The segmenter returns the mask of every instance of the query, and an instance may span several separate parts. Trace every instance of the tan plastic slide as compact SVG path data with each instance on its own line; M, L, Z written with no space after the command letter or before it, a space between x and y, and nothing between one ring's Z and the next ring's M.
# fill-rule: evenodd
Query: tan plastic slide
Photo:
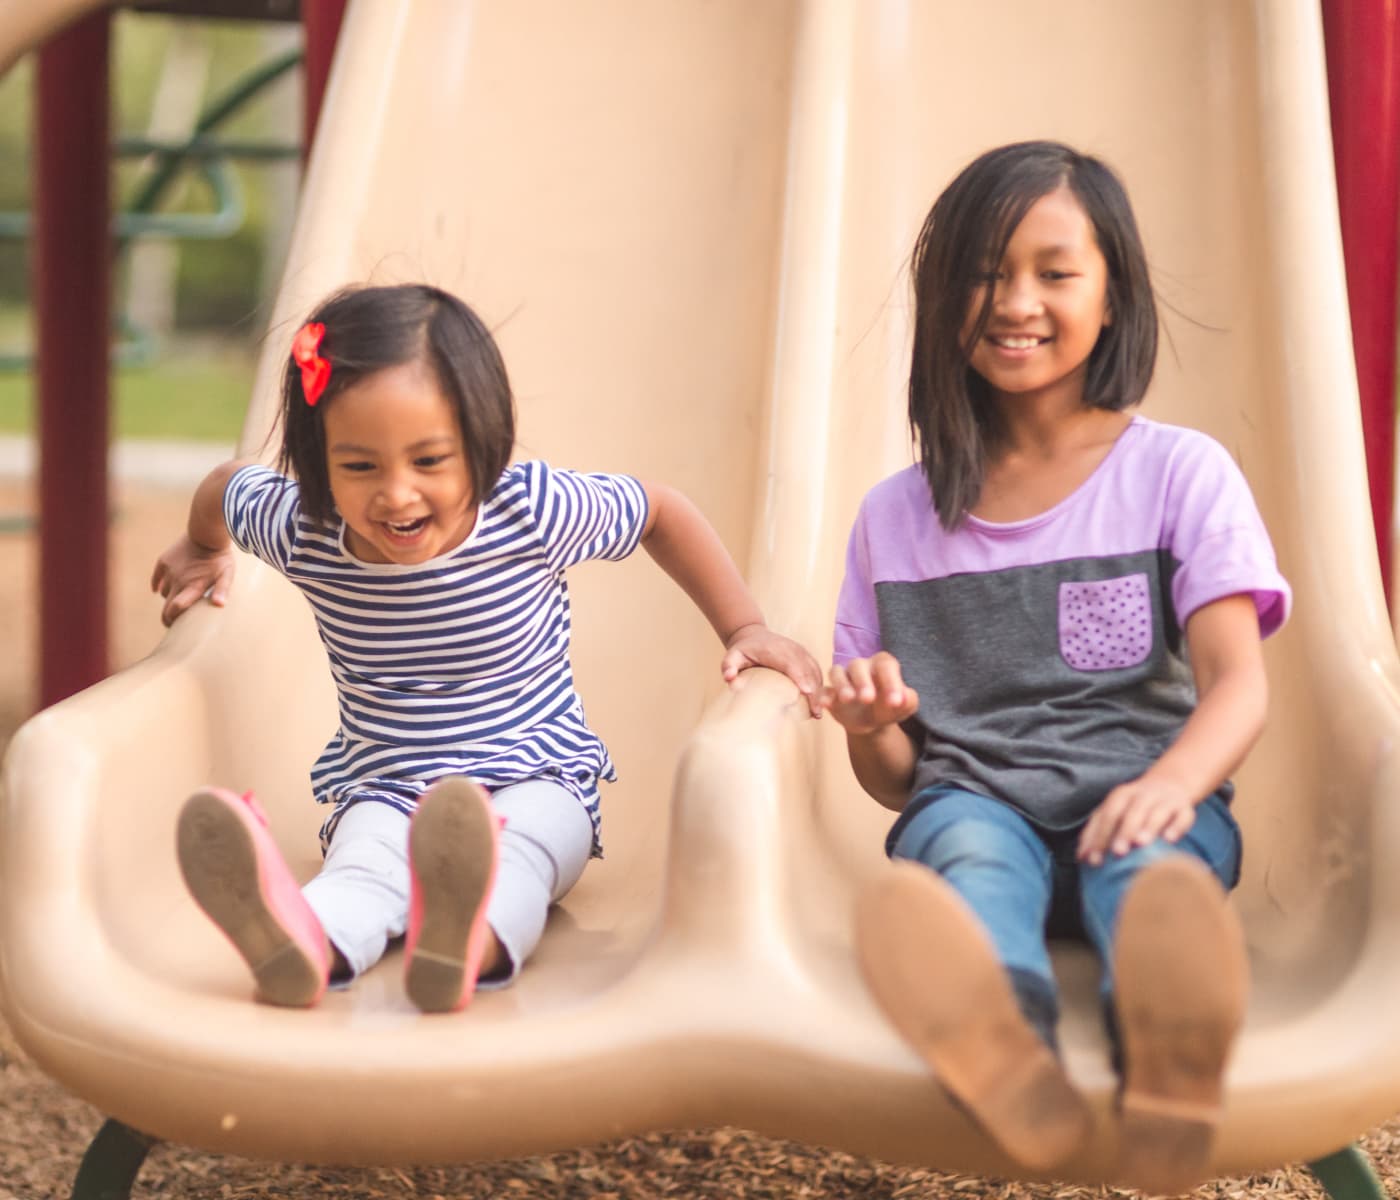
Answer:
M246 425L244 450L263 451L291 330L310 304L343 281L426 279L464 294L497 329L519 397L521 455L669 481L702 506L748 573L772 623L826 657L847 532L864 490L910 460L902 407L907 364L907 255L927 206L959 166L990 145L1039 135L1105 155L1125 176L1145 231L1169 330L1147 414L1209 430L1236 455L1254 487L1296 595L1296 617L1267 650L1274 699L1269 731L1238 779L1248 853L1239 894L1257 981L1214 1165L1223 1174L1324 1156L1400 1108L1400 679L1372 547L1331 170L1320 24L1313 0L1029 3L993 10L980 0L587 0L353 2L341 38L288 265ZM307 770L335 724L334 694L306 606L282 579L246 560L227 610L194 610L144 662L30 721L13 742L4 772L0 950L5 1015L25 1049L64 1086L139 1131L218 1151L303 1161L428 1163L532 1153L652 1129L727 1123L887 1158L990 1174L1018 1174L945 1098L866 997L850 944L852 897L881 866L886 815L853 782L837 725L805 719L790 684L767 673L724 695L716 639L677 589L641 555L575 572L575 662L590 719L609 742L623 778L604 797L606 855L553 915L542 948L514 989L479 996L464 1016L418 1016L402 994L398 953L311 1013L256 1006L243 966L186 895L173 858L175 812L207 780L259 793L290 860L308 876L318 860ZM1113 1089L1086 952L1064 950L1067 1060L1098 1118L1092 1143L1059 1174L1088 1182L1113 1176Z

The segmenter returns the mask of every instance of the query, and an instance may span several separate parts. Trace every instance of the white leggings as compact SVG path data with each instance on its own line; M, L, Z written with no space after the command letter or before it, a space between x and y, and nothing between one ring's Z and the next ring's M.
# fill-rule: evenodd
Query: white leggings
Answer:
M507 820L500 836L497 875L487 909L487 921L509 956L509 972L481 982L483 988L503 986L512 981L541 938L549 906L563 897L577 881L590 857L593 838L592 822L581 803L565 787L546 779L532 779L491 793L492 808ZM409 817L384 802L364 801L350 806L339 821L320 873L302 889L326 934L357 976L382 958L388 941L405 933L410 905L410 871L408 861Z

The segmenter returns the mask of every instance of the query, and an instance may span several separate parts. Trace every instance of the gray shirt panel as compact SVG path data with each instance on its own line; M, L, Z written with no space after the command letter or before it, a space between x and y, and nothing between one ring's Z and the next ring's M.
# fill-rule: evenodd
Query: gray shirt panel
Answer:
M1197 702L1194 682L1170 599L1172 576L1178 565L1167 552L1153 549L1132 554L1077 559L924 581L876 583L875 596L883 644L901 663L905 680L920 694L920 711L906 726L919 746L912 794L939 783L959 786L1009 803L1045 829L1062 830L1081 824L1112 788L1145 772L1175 739Z

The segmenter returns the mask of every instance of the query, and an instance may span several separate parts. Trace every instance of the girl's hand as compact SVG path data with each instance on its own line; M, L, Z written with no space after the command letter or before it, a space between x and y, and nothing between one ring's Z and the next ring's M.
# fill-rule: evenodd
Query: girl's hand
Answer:
M1155 779L1148 773L1137 779L1114 788L1099 807L1093 812L1081 833L1077 849L1077 860L1097 866L1102 863L1107 853L1122 856L1159 838L1175 843L1191 828L1195 819L1195 798L1182 786L1174 782Z
M822 693L822 704L850 734L865 735L903 721L916 714L919 703L918 693L903 682L900 664L894 656L884 650L868 659L854 659L843 665L835 665L831 668L828 685Z
M820 667L810 653L798 643L775 633L765 625L756 623L743 626L730 635L726 643L726 652L721 663L721 671L726 682L733 684L743 670L758 666L770 668L782 672L795 684L806 699L811 716L819 718L822 711L821 702L822 680Z
M151 578L151 591L160 593L166 601L161 613L161 621L168 627L185 611L207 594L213 605L223 606L234 575L235 561L231 546L216 551L198 543L185 534L158 557Z

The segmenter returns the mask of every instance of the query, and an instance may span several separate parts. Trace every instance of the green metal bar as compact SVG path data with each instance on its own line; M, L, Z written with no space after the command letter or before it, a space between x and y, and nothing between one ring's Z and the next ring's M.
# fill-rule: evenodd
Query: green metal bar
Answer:
M116 318L115 323L119 338L112 350L112 362L119 367L133 367L147 365L155 359L157 347L156 339L150 332L137 324L125 313L119 313Z
M112 220L113 234L124 245L137 236L162 236L193 240L209 240L229 236L240 227L246 212L242 188L237 176L223 161L209 160L200 163L201 172L209 183L214 194L215 210L201 213L156 213L133 211L118 213ZM28 212L0 212L0 238L23 239L30 235L33 219Z
M259 161L276 161L299 158L301 153L300 144L228 140L200 137L181 142L174 142L142 137L123 137L116 142L115 153L122 158L153 156L194 159L225 158Z
M1308 1168L1332 1200L1388 1200L1386 1193L1368 1157L1358 1145L1353 1144L1321 1159L1308 1163Z
M237 229L243 218L242 194L235 177L226 166L227 152L220 154L219 146L206 134L236 112L257 93L302 61L300 49L285 53L248 74L209 106L199 119L190 138L181 143L165 144L129 138L128 143L142 148L134 153L154 154L162 160L125 211L114 222L119 253L133 237L154 234L184 238L219 238ZM152 214L161 196L184 167L187 156L199 160L215 194L219 209L213 214ZM28 236L31 223L28 213L0 212L0 237L21 238ZM297 156L297 149L253 143L237 143L241 157L282 158ZM115 152L123 153L121 142Z
M162 236L187 240L210 240L230 236L242 226L246 213L242 187L235 172L223 160L209 160L201 164L201 172L209 183L214 194L215 208L212 212L192 213L158 213L143 209L133 209L122 213L117 221L117 235L123 246L134 237Z
M204 140L204 135L234 113L254 95L298 64L302 58L302 50L296 49L273 59L238 82L226 93L210 105L197 121L189 142ZM153 209L160 196L175 178L182 166L181 159L172 157L158 167L129 206L130 211L145 213Z
M299 48L276 57L244 77L205 110L189 139L180 143L164 143L149 139L121 139L113 150L119 156L155 155L161 162L127 211L118 214L113 221L115 248L119 255L134 237L159 236L184 240L209 240L230 236L242 225L246 212L239 176L228 167L230 157L268 161L299 157L300 147L256 142L218 142L206 134L233 114L257 93L303 61L303 53ZM161 195L190 159L196 162L214 193L215 211L202 213L152 213ZM123 330L126 336L116 355L120 363L144 362L149 358L152 340L124 321ZM32 224L30 213L0 211L0 238L23 239L30 235ZM0 372L27 369L32 362L32 352L0 352Z
M201 115L191 136L183 142L172 143L140 138L119 139L113 152L122 157L154 155L162 160L130 205L113 222L119 253L134 236L164 236L185 239L213 239L228 236L241 225L245 212L241 187L226 163L229 158L273 161L299 157L300 147L279 144L248 142L220 143L206 135L249 101L254 95L301 62L303 54L299 48L276 57L241 79ZM199 162L215 196L216 208L213 213L152 213L153 208L190 158ZM21 239L28 237L32 223L29 213L0 211L0 238Z
M128 1200L140 1169L157 1139L141 1133L113 1119L108 1119L99 1130L85 1154L74 1181L71 1200Z

